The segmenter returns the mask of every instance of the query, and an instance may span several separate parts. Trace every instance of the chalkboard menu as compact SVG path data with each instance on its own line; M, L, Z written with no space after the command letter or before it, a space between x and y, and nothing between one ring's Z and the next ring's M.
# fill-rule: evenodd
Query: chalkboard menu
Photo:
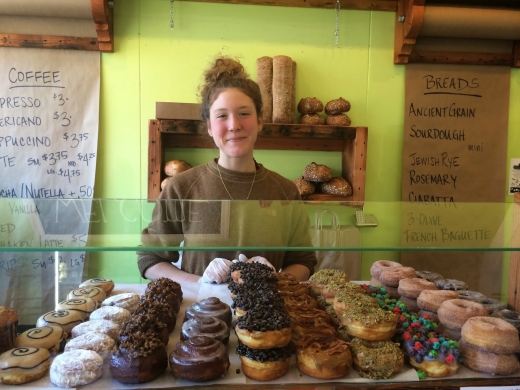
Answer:
M446 252L402 252L402 262L417 269L433 270L448 278L465 279L471 287L493 295L500 289L501 273L501 254L474 252L449 252L448 248L487 248L501 239L500 227L503 217L503 203L505 199L507 164L506 160L509 101L510 69L505 67L415 64L406 66L406 82L402 187L402 199L403 203L401 240L402 246L413 248L445 248Z
M0 195L2 218L0 229L0 248L53 248L57 252L0 252L0 297L15 291L14 297L20 299L29 288L27 282L39 291L29 293L33 297L59 299L54 292L54 280L60 278L62 289L78 285L82 278L85 255L80 252L64 252L61 248L86 246L91 202L93 195L97 153L99 106L100 56L98 52L41 49L3 48L0 67ZM74 199L81 204L81 213ZM23 307L31 306L24 302Z

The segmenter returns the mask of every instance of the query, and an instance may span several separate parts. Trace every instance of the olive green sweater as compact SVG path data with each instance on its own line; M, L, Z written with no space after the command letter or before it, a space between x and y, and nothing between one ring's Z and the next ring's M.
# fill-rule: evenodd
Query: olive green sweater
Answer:
M293 264L305 265L313 274L316 261L315 251L283 250L267 250L267 248L288 248L311 247L309 218L294 183L259 164L252 188L254 173L243 173L231 171L220 167L220 178L215 159L206 164L195 167L172 177L161 193L153 211L152 220L142 233L143 246L158 248L152 252L138 252L138 266L142 277L148 268L160 262L176 263L179 259L179 253L176 249L184 240L181 269L192 274L201 275L212 260L218 257L235 260L241 252L248 257L263 256L278 270ZM160 250L167 246L169 250ZM249 200L245 200L250 192ZM230 195L236 200L231 201Z

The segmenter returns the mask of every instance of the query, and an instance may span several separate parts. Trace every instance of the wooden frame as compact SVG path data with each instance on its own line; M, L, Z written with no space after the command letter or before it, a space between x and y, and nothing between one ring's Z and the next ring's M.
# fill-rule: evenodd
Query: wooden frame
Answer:
M90 0L93 20L98 38L84 37L58 36L46 35L22 34L4 34L0 33L0 47L48 48L53 49L84 50L93 51L110 52L114 52L113 14L113 10L109 3L109 0Z
M336 6L336 0L180 0L183 1L206 2L216 3L235 4L261 5L272 6L298 7L313 8L321 8L334 9ZM395 11L397 0L340 0L340 9L365 10L390 11Z
M398 0L395 25L394 48L394 64L421 63L456 64L477 65L490 65L520 67L520 41L514 41L511 53L494 53L439 51L418 51L414 50L414 46L420 33L424 20L426 0ZM471 2L465 1L463 5L470 5Z
M353 186L353 195L348 197L335 196L324 194L313 194L304 199L308 201L339 201L352 206L362 206L365 197L366 160L368 127L320 126L314 126L283 124L264 124L262 130L257 137L256 149L277 150L298 150L337 151L342 153L342 176ZM159 120L155 119L149 121L148 169L148 200L159 198L161 181L166 177L163 168L165 162L164 153L167 148L214 148L213 142L205 136L205 130L200 128L200 121L194 120L166 119Z

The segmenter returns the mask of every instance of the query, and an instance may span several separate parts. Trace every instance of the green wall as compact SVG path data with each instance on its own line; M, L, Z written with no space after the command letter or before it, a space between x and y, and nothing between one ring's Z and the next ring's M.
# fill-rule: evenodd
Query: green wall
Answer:
M95 198L143 199L147 197L147 180L148 120L155 118L155 101L197 102L197 91L202 72L217 53L238 57L254 78L256 73L256 59L262 56L289 55L297 64L297 99L313 95L325 102L341 96L351 102L352 108L349 114L353 126L369 126L367 160L366 196L368 212L376 215L380 223L379 228L362 230L362 242L379 242L379 247L399 245L399 210L396 202L400 200L401 184L405 66L393 65L394 12L341 10L339 20L339 46L335 42L335 10L284 7L198 3L175 0L173 13L175 28L170 30L169 0L116 0L114 13L115 39L115 52L101 54L101 112ZM266 166L291 179L298 177L309 162L317 161L328 165L339 175L341 158L339 153L256 151L255 158ZM135 253L93 254L89 272L94 276L114 277L119 283L139 281ZM512 69L509 145L508 157L519 157L519 151L514 154L513 145L520 145L520 114L514 110L520 98L520 78L518 69ZM216 154L216 150L199 151L185 150L171 154L195 164L203 163ZM384 258L398 260L398 252L364 252L363 256L362 277L369 278L368 269L373 261ZM343 220L350 220L352 210L344 207Z

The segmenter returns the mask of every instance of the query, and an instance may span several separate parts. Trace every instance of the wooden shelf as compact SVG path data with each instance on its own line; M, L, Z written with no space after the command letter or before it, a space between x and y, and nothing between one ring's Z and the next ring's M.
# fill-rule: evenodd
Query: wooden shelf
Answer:
M368 127L321 126L310 126L294 124L264 124L255 144L255 149L276 150L338 151L342 153L342 177L348 181L353 186L353 195L348 197L335 196L324 194L312 194L304 200L315 202L328 201L339 201L352 206L363 206L365 194L365 182L367 141ZM206 134L206 130L200 127L200 121L192 120L168 119L154 119L149 121L148 178L148 199L152 200L159 197L161 181L166 177L163 170L165 159L165 150L172 148L214 148L213 140Z

